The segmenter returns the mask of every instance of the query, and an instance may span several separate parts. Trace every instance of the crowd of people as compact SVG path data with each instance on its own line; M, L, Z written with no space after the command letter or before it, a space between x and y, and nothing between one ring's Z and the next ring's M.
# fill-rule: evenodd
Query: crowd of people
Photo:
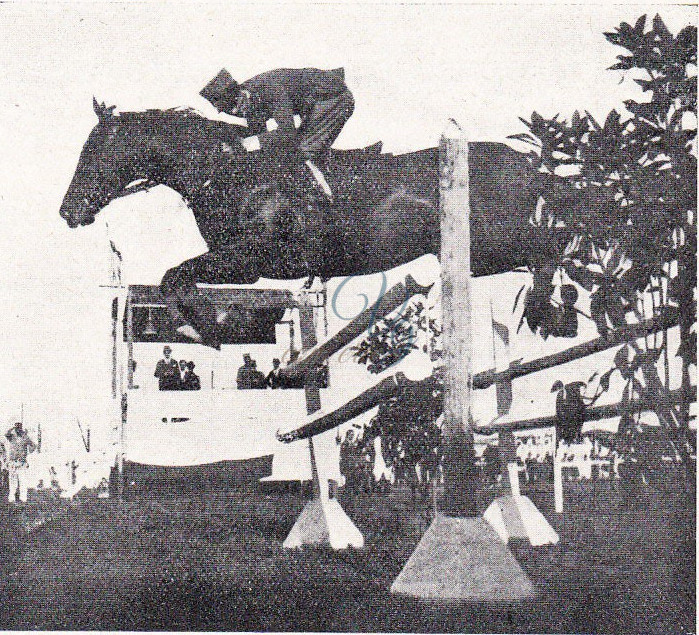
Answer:
M194 372L195 366L194 361L179 360L179 362L171 357L172 353L171 347L165 346L163 350L163 358L157 363L154 375L159 380L159 390L200 390L201 384L199 376Z
M353 429L346 431L344 438L337 434L336 442L340 447L340 460L339 464L340 472L345 479L344 492L351 496L374 491L376 483L373 472L375 457L372 445L361 444Z
M170 346L165 346L163 350L163 358L157 362L154 375L158 379L159 390L201 390L201 382L199 376L194 372L195 366L193 361L177 360L172 357L172 350ZM273 367L266 375L257 368L257 363L247 352L243 357L243 365L238 369L236 378L237 388L243 390L254 389L303 388L303 383L286 379L281 375L281 362L279 358L273 358ZM327 386L327 368L319 376L320 386Z

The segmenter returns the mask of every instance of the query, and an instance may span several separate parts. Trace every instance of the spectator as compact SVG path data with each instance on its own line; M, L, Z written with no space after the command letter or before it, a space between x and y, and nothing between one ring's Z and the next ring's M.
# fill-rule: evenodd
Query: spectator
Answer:
M180 380L179 375L179 370L177 361L171 358L171 354L172 350L169 346L165 346L163 350L163 359L158 361L154 375L159 381L159 390L174 390L178 389Z
M537 461L535 457L531 451L529 451L524 462L525 466L525 474L526 482L532 482L536 480L537 472Z
M239 390L250 389L253 387L253 371L255 368L250 354L243 354L243 365L238 369L237 376L237 387Z
M354 431L350 429L346 432L344 440L340 441L339 432L335 442L340 443L340 471L345 479L345 491L351 495L355 495L360 492L362 485L361 473L363 466L358 444L354 437Z
M280 375L280 359L274 357L273 362L273 369L269 373L266 378L266 385L273 389L279 388L283 388L283 381Z
M498 448L491 444L487 444L484 450L483 456L484 468L484 476L489 484L493 484L497 482L500 475L500 458Z
M252 382L251 388L256 389L265 389L267 385L265 375L261 371L257 369L256 361L252 359L251 384Z
M133 359L131 361L130 359L131 371L132 377L135 377L136 373L137 365L137 361ZM139 387L140 386L134 384L132 389L138 389Z
M182 390L200 390L201 386L200 379L198 375L194 373L195 363L189 360L186 365L186 370L183 377L182 382Z
M551 451L547 451L544 457L542 468L542 480L550 482L554 479L554 459L553 455Z
M17 422L5 435L9 445L8 467L9 469L9 488L8 501L12 503L16 503L16 496L18 488L19 490L19 497L21 502L27 502L27 478L26 474L28 466L27 459L28 454L34 451L37 446L24 430L21 422Z
M187 371L187 361L183 359L180 360L178 365L177 384L177 390L185 390L184 384Z
M361 463L360 476L363 492L370 493L374 491L375 482L373 473L376 459L376 453L373 443L361 444L363 446L359 452L359 458Z

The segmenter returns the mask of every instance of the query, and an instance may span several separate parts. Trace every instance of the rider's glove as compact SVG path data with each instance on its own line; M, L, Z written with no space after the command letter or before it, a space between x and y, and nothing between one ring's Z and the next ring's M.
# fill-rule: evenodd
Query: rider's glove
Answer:
M261 149L260 141L258 136L250 136L252 137L242 138L240 141L244 148L249 152L257 151Z

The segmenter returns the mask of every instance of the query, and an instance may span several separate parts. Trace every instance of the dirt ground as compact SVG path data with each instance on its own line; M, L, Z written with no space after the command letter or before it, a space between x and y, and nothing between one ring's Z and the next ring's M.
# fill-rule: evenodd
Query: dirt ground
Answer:
M414 504L406 490L341 499L346 510L366 537L366 549L337 552L324 548L285 551L281 545L305 502L301 491L264 492L251 485L225 491L204 491L198 494L131 494L124 502L86 498L71 505L52 503L61 512L46 517L47 501L30 503L26 510L9 510L3 515L0 581L0 629L51 629L285 631L362 631L550 633L695 633L695 507L686 497L640 485L601 482L566 485L567 512L561 517L553 513L551 486L545 485L525 489L561 535L561 544L552 548L511 545L513 552L541 592L535 601L510 606L464 605L440 606L390 595L388 590L430 522L430 503ZM40 511L47 520L38 527L18 523L18 517L33 517ZM482 492L485 505L496 492Z

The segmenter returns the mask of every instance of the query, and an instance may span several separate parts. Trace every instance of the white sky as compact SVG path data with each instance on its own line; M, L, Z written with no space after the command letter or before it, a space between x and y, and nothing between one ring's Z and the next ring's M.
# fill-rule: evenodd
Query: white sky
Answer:
M475 140L499 140L525 129L516 117L539 113L569 115L578 107L601 117L625 99L641 95L634 83L607 69L618 52L601 35L624 20L632 22L643 13L660 13L673 32L696 19L696 9L687 6L405 5L245 4L25 4L0 4L0 211L3 224L0 236L0 287L3 305L0 314L0 347L5 361L0 372L0 421L16 413L18 401L50 393L67 408L70 401L105 389L102 371L108 362L97 345L106 338L104 304L96 309L106 271L106 232L102 220L85 229L69 230L57 212L72 175L83 143L96 120L91 107L92 95L124 111L192 104L204 110L208 105L196 95L201 86L223 65L241 80L264 70L282 66L345 67L347 82L356 97L356 111L338 140L338 147L355 147L383 140L387 150L406 151L435 145L448 117L455 117ZM172 195L153 192L119 204L105 214L126 256L132 282L156 282L165 269L202 248L189 214Z

